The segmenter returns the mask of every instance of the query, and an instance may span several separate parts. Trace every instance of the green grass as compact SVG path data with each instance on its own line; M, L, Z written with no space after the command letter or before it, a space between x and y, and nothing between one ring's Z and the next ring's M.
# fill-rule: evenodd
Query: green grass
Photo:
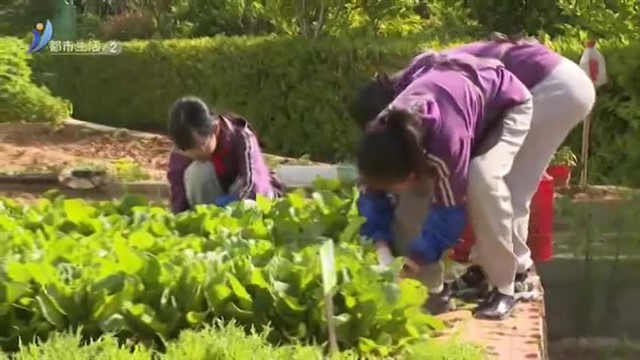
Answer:
M304 360L323 359L323 349L319 346L291 345L274 347L267 342L265 333L255 333L247 334L237 326L232 324L225 326L212 326L200 331L184 331L176 341L168 342L165 353L159 354L141 345L128 344L122 347L114 336L106 336L92 342L83 344L80 336L71 334L55 333L46 341L39 344L35 343L21 347L20 351L14 354L0 353L0 359L29 360L111 360L132 359L148 360L154 358L165 360L180 360L184 359L195 360L243 360L247 359L258 360ZM414 360L482 360L486 359L482 349L473 345L461 343L456 338L448 341L431 341L409 347L398 359ZM353 352L342 352L330 358L337 360L356 360L359 356Z

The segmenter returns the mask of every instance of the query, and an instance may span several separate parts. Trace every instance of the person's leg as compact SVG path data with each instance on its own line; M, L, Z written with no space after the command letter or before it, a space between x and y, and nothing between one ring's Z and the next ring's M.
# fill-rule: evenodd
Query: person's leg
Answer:
M515 159L513 167L505 179L512 195L513 216L513 250L517 258L519 273L525 273L532 265L531 254L527 244L531 200L546 169L556 150L562 143L570 131L580 123L588 114L592 108L595 101L595 89L590 79L579 66L568 59L564 59L544 80L531 90L533 97L534 110L529 133Z
M448 286L444 281L445 271L444 261L441 258L438 262L421 267L419 273L415 275L416 280L421 281L428 288L428 297L423 306L424 310L433 315L441 314L450 311L455 310L455 305L451 298Z
M408 253L408 249L412 241L418 237L421 231L424 220L428 214L433 197L433 188L431 184L425 184L424 189L410 189L400 193L396 194L396 204L394 214L393 228L394 238L394 253L399 256L406 256Z
M193 161L187 168L183 177L187 199L191 208L201 204L213 204L216 198L225 194L218 179L213 163L209 161Z
M506 115L500 128L484 141L492 145L488 150L482 151L469 163L468 202L467 206L470 220L476 236L476 250L478 264L484 269L489 284L495 288L487 299L477 310L477 315L490 318L502 318L510 313L515 303L514 294L514 282L517 264L513 250L512 233L513 213L510 190L505 180L513 165L514 160L528 133L533 109L532 100L511 109ZM483 143L480 148L487 147Z
M531 90L534 107L530 130L521 149L517 154L511 171L505 178L512 195L512 203L514 215L513 226L513 251L517 259L517 273L515 279L515 289L516 297L526 297L531 295L530 286L527 286L527 273L532 264L530 251L527 245L530 204L532 198L551 158L571 130L585 118L593 106L595 99L595 90L591 82L582 69L568 59L564 59L562 63L544 80ZM453 291L464 296L469 293L474 297L484 289L486 277L479 266L473 265L454 283ZM470 261L474 265L479 262L477 247L471 248Z
M398 256L404 256L408 255L408 249L410 245L419 235L422 229L424 220L428 214L433 197L433 181L427 181L422 189L412 189L397 194L397 203L394 215L393 231L394 235L394 253ZM419 273L415 275L415 279L423 283L427 288L429 296L424 306L427 311L434 315L448 311L453 309L453 305L446 287L444 283L444 263L441 261L434 264L430 264L421 268Z

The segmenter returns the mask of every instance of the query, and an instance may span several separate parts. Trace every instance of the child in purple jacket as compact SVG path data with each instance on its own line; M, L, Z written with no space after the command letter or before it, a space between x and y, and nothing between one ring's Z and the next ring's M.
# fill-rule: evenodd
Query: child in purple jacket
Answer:
M242 199L254 199L257 194L272 198L280 195L282 188L267 167L256 136L246 120L239 116L231 114L217 115L200 99L193 97L185 97L176 101L170 110L168 126L168 134L175 146L170 155L167 175L170 186L170 204L173 212L182 212L200 204L213 204L224 206L231 202Z
M482 203L483 210L491 214L508 205L510 201L506 177L513 165L515 156L523 145L528 134L533 109L531 95L525 86L498 61L478 58L468 55L454 55L447 57L437 57L430 68L413 73L413 79L367 127L358 150L357 165L361 179L366 188L359 200L360 213L368 220L360 229L364 236L373 240L379 252L388 253L390 248L395 247L394 214L393 199L387 195L423 186L425 180L434 179L435 183L433 204L425 203L423 207L432 206L418 232L408 246L405 275L419 277L427 287L430 294L425 306L432 314L449 310L452 305L444 282L442 255L460 239L467 221L467 208L472 209L474 203ZM512 277L493 284L492 294L477 310L477 315L489 318L503 318L510 313L515 303ZM491 255L498 259L512 256L505 246L493 246ZM471 210L470 217L474 227L479 216ZM507 228L509 224L501 222L497 225ZM482 155L476 154L479 148L483 149ZM491 239L496 243L503 239Z
M495 211L478 202L469 210L478 242L471 252L471 262L484 266L474 265L451 286L454 292L469 291L479 293L490 284L506 283L506 277L514 277L514 286L516 298L527 295L529 288L526 283L528 270L533 264L526 244L530 211L529 206L540 180L554 153L572 129L580 123L590 111L595 101L595 89L587 75L574 63L533 40L522 40L495 33L490 41L480 41L446 50L440 53L449 55L466 54L500 60L531 92L534 109L530 130L521 149L517 153L512 167L505 179L511 194L510 204ZM416 57L407 68L389 77L383 74L363 88L352 108L352 115L361 125L367 122L379 112L419 74L432 67L439 54L432 52L426 52ZM503 258L495 255L506 251L512 254ZM504 248L493 250L493 245Z

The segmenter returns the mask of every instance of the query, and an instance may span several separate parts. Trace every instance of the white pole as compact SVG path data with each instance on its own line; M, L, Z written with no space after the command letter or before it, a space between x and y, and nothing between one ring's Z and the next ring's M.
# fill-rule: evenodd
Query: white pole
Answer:
M582 140L581 159L581 169L579 182L579 186L582 191L586 190L587 185L588 169L588 160L591 120L591 113L586 118L583 124Z
M581 169L580 173L579 186L582 191L585 191L587 186L588 172L588 163L592 114L590 113L586 118L583 125L581 155ZM581 60L581 65L587 73L595 86L601 76L606 76L603 74L599 74L600 70L600 66L599 62L604 60L600 55L598 59L593 58L593 50L595 50L595 40L590 40L587 44L587 48Z

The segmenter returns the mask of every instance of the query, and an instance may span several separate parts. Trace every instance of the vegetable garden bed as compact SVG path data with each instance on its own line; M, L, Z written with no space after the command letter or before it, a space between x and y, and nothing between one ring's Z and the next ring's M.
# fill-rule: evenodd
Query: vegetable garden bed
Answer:
M171 349L184 348L180 335L209 338L219 336L201 328L215 319L227 322L234 318L240 328L271 326L263 346L302 342L307 348L294 345L281 352L294 360L305 354L322 354L326 335L317 251L320 243L327 238L338 240L339 293L335 296L340 344L345 358L388 356L422 359L498 359L524 346L541 358L542 326L518 326L526 319L544 322L541 302L519 305L514 318L493 324L498 328L470 318L468 309L437 319L419 311L424 298L424 288L410 281L396 282L393 271L378 268L375 255L357 241L358 218L353 207L354 190L341 188L337 182L323 182L319 191L309 193L295 192L277 203L259 201L258 209L232 208L228 209L202 208L193 214L171 215L165 209L166 192L137 179L128 185L116 184L87 192L58 187L56 193L46 192L53 186L45 184L1 184L0 194L5 213L0 225L3 229L3 281L8 279L0 305L0 322L11 324L0 336L4 349L15 350L18 335L27 344L36 337L53 340L21 352L22 359L43 358L79 342L71 335L58 336L61 332L81 330L82 341L108 334L124 344L143 344L138 356L147 358L149 349L167 351L166 358L172 358ZM56 131L69 131L74 127L84 135L69 149L60 147L65 141L51 140L52 128L43 129L44 148L79 154L92 141L112 143L95 147L125 149L131 147L149 151L129 158L139 164L161 170L166 159L167 143L157 147L132 145L155 135L135 136L123 131L97 131L74 123ZM78 356L106 347L115 355L119 350L103 342L77 349ZM266 156L271 164L306 164L310 161ZM3 153L20 139L3 137ZM124 154L101 151L102 156L114 159ZM138 196L123 195L127 192L144 193L151 203ZM102 201L93 204L73 197ZM489 346L488 353L476 346Z
M426 292L422 286L410 280L396 282L394 270L378 267L375 253L359 244L357 229L362 220L355 214L352 190L325 189L314 193L308 198L296 192L275 203L260 199L254 209L241 204L225 209L200 207L196 212L174 216L161 207L154 207L138 196L127 196L121 200L90 203L80 199L40 199L30 205L20 204L10 199L1 200L2 297L0 302L1 342L4 350L17 350L18 340L28 344L36 337L44 339L57 332L81 330L82 337L89 340L111 332L119 340L143 344L160 351L167 350L167 341L178 336L182 330L199 328L215 319L234 320L245 329L271 327L266 340L273 344L296 342L321 345L326 339L318 248L325 239L335 239L339 289L335 297L337 329L341 347L361 354L383 356L406 353L412 344L429 343L429 335L445 327L444 322L420 311Z

